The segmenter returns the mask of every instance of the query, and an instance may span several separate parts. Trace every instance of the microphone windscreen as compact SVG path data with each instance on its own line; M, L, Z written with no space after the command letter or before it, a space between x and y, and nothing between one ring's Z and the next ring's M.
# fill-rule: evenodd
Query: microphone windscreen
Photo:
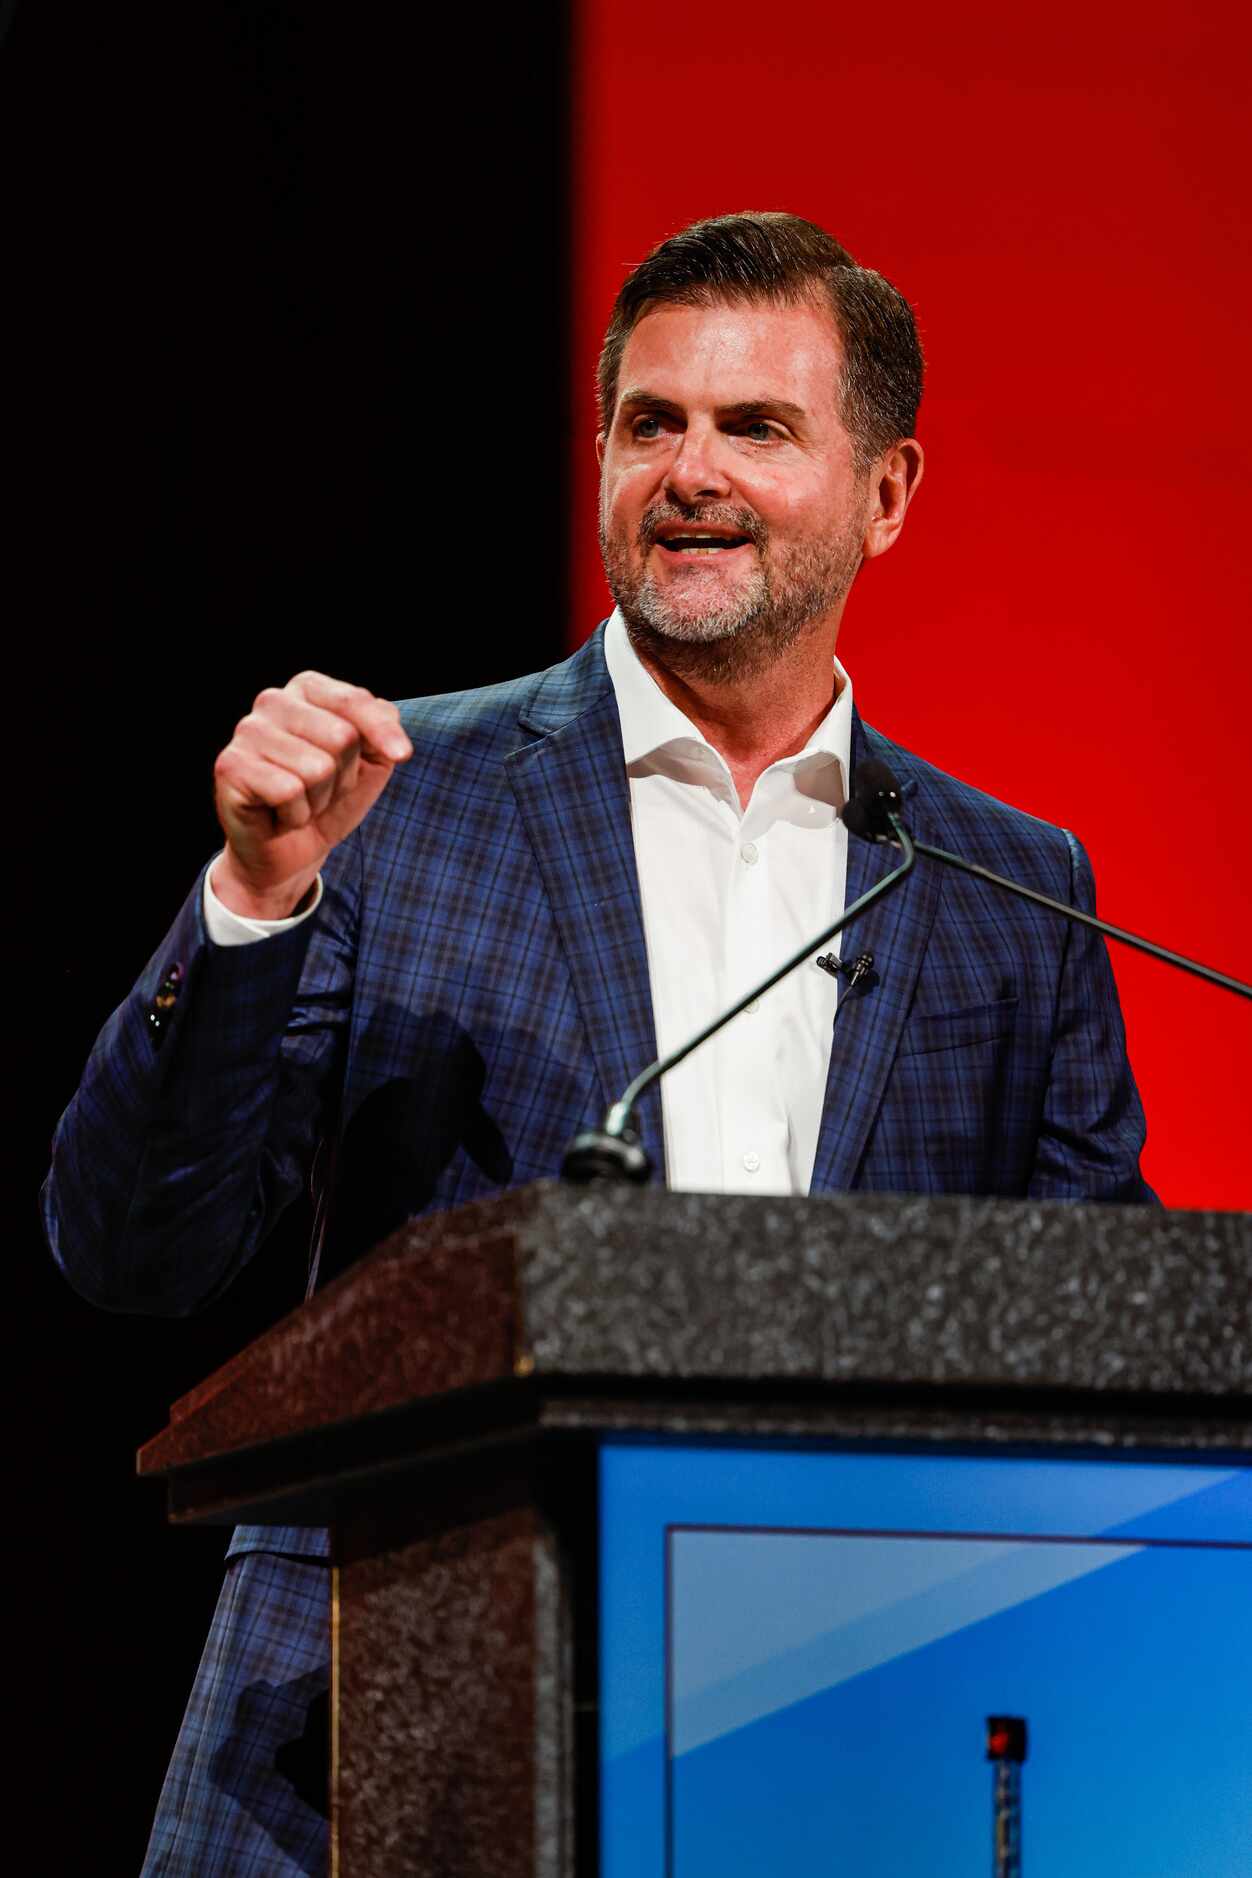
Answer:
M892 773L884 763L870 758L860 764L854 774L850 798L839 813L850 832L868 839L882 838L893 839L895 835L888 817L889 811L898 813L901 801L899 788Z

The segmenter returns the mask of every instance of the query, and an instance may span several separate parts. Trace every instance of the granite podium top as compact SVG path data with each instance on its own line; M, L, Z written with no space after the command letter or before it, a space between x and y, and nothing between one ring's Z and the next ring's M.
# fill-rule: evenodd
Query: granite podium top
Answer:
M1001 1427L1085 1405L1093 1439L1114 1426L1111 1404L1172 1427L1178 1442L1252 1450L1252 1214L965 1198L843 1195L794 1200L541 1183L441 1215L413 1220L174 1406L169 1428L141 1450L140 1473L168 1475L238 1452L484 1392L525 1394L538 1421L544 1398L601 1402L604 1423L654 1425L639 1405L668 1403L673 1426L722 1426L691 1404L739 1401L738 1425L780 1427L779 1404L882 1399L999 1401Z

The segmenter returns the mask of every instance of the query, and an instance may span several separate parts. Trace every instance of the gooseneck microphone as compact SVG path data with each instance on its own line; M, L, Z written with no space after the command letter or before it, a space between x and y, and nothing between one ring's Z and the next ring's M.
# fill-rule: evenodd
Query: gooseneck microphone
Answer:
M1050 910L1226 990L1252 999L1252 985L1248 984L1066 903L1008 878L952 852L913 838L910 851L937 861ZM872 769L874 785L873 801L892 796L898 802L900 795L888 768L877 762L860 765L855 779L853 796L842 816L851 831L877 841L892 841L895 833L884 833L881 815L873 822L853 813L855 804L864 799L861 793L862 780ZM892 823L899 828L898 818L892 816Z
M901 864L882 878L829 925L681 1047L642 1070L607 1112L599 1128L581 1131L566 1150L561 1169L561 1178L575 1184L622 1181L645 1184L651 1176L651 1163L631 1122L635 1105L645 1090L707 1041L747 1007L795 969L811 960L815 948L825 944L905 878L916 862L915 844L899 819L900 795L887 766L871 761L858 766L849 800L839 812L848 829L867 838L898 844L903 854Z

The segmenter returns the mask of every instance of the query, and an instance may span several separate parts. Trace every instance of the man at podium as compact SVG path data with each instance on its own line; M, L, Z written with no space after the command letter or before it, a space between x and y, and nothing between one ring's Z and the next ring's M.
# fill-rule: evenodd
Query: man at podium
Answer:
M835 642L859 565L894 546L921 480L921 355L908 302L815 225L785 214L739 214L698 224L663 242L621 287L601 359L601 542L615 613L570 660L486 691L389 704L340 679L309 671L260 696L217 761L217 803L225 840L129 998L106 1024L59 1131L44 1204L53 1254L82 1293L110 1307L184 1313L220 1294L310 1182L318 1201L310 1286L410 1216L558 1172L565 1147L652 1057L675 1047L828 924L890 865L839 820L855 768L869 757L889 764L917 832L1058 899L1091 908L1091 870L1076 840L947 777L863 724ZM845 959L797 970L664 1080L639 1117L652 1160L673 1187L768 1194L852 1190L1150 1200L1138 1169L1144 1127L1102 939L971 880L920 867L857 928ZM322 1872L325 1818L283 1755L326 1690L326 1537L298 1528L237 1531L221 1603L154 1826L147 1873Z

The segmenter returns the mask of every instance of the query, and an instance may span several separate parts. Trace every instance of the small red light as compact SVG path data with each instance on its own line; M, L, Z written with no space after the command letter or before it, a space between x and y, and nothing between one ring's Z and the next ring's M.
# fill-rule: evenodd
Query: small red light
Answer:
M1004 1715L987 1717L986 1750L987 1758L994 1761L1024 1762L1027 1757L1027 1725L1024 1718Z

